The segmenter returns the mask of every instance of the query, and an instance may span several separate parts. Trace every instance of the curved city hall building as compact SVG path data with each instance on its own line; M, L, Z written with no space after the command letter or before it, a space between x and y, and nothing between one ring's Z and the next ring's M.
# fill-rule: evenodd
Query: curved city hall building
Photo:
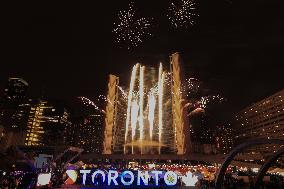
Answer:
M108 100L106 107L104 142L104 154L175 154L182 155L190 150L190 142L184 142L189 141L185 135L185 128L188 123L186 113L184 110L184 102L183 94L181 93L182 77L181 61L178 53L174 53L170 58L170 65L163 66L161 62L158 68L146 67L140 64L134 65L131 74L130 82L124 91L119 85L119 78L114 75L109 75L108 90L107 96ZM166 72L166 66L168 70Z
M236 133L235 140L239 143L243 142L249 139L256 139L260 138L271 139L284 139L284 89L266 98L247 107L239 112L235 117L235 123L234 125ZM263 154L270 153L277 150L280 147L276 145L261 145L253 148L248 151L251 153L255 153L260 152Z

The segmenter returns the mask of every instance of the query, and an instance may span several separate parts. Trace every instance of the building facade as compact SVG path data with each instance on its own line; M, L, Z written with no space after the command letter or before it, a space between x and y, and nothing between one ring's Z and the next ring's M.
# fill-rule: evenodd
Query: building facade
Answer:
M28 87L28 84L24 79L20 78L16 78L10 77L7 84L6 88L4 90L4 99L14 101L19 101L23 100L26 96L27 91Z
M104 134L103 136L104 131L103 127L104 123L104 115L100 113L95 113L83 117L76 120L75 127L74 127L76 131L76 139L75 137L76 144L73 145L75 146L84 149L84 152L89 152L97 154L101 154L103 150L103 144Z
M235 116L235 122L234 127L236 132L235 135L235 139L237 143L243 142L249 139L257 139L261 138L270 139L284 139L284 90L282 90L268 97L245 108L239 112ZM272 150L272 151L276 151L278 145L270 145L272 146L265 145L257 147L257 151L264 152L262 153L267 153Z
M28 87L28 83L24 79L20 78L9 78L3 94L4 94L0 99L0 125L2 128L2 135L0 143L0 150L4 150L12 145L23 145L24 143L25 133L27 126L28 115L30 110L30 100L26 99L26 95Z
M65 145L67 139L65 137L66 128L67 128L72 124L70 120L70 111L59 103L52 103L48 101L44 100L39 100L34 102L30 110L28 119L26 135L25 140L25 145L30 146L50 146Z
M182 87L182 75L181 60L178 53L174 53L170 58L169 71L166 71L160 62L159 69L152 67L146 67L140 64L134 65L131 74L129 85L125 88L119 86L119 77L110 74L109 79L107 97L108 100L105 111L104 149L104 154L177 154L182 155L189 151L191 144L189 138L187 138L189 134L188 127L187 113L184 107L185 103L183 94L181 93Z
M215 137L214 135L216 150L217 153L223 153L225 154L231 151L234 145L233 130L231 127L231 126L230 122L229 124L222 124L218 126L217 127L215 131Z

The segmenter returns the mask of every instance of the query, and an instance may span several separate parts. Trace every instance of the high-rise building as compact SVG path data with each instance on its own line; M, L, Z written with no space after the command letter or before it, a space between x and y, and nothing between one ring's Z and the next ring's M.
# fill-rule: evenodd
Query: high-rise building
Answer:
M200 153L209 154L216 153L216 146L214 141L216 128L214 127L210 127L209 122L209 117L205 114L196 114L195 116L191 117L190 122L190 135L192 143L192 151L196 153Z
M30 146L49 145L68 145L67 141L69 140L67 129L71 125L69 108L67 108L61 103L57 101L35 100L25 98L28 86L28 83L24 80L20 78L9 78L8 83L4 91L4 95L0 103L0 124L3 128L3 135L0 145L1 150L13 145L26 145Z
M200 114L196 116L191 118L190 133L191 131L191 139L193 143L208 144L213 144L214 142L214 128L209 127L208 120L208 116L207 116L204 114Z
M75 123L76 126L74 127L76 134L75 142L74 146L82 148L86 152L90 152L98 154L101 154L103 149L103 139L104 141L103 131L104 115L100 113L98 113L94 114L88 115L82 118Z
M115 153L120 154L177 154L182 155L189 151L191 145L190 141L186 134L188 128L187 113L184 107L185 101L182 92L182 82L181 61L178 53L174 53L170 58L169 71L166 71L165 67L161 63L158 68L150 67L146 67L140 64L133 65L129 84L126 88L119 86L119 78L113 74L109 76L108 90L107 97L108 101L105 112L104 153L109 154Z
M230 122L229 124L225 124L218 126L217 127L215 131L215 137L214 135L215 140L215 144L217 152L218 153L223 153L225 154L231 151L233 147L234 143L233 135L233 131L231 127L231 126Z
M30 111L31 105L31 101L29 100L24 100L20 103L15 103L3 102L5 103L0 105L2 105L0 109L0 124L3 128L4 132L3 141L2 139L0 143L0 147L3 151L4 150L10 146L13 145L24 145L25 133L27 128L28 116Z
M239 112L235 116L235 122L234 127L236 132L235 137L236 142L240 143L245 141L249 139L256 139L260 138L271 139L284 139L284 89L268 97L245 108ZM262 145L258 147L256 147L258 151L264 152L268 152L272 150L275 151L278 145L267 146L269 145Z
M0 124L4 126L5 130L10 131L15 131L15 132L19 131L23 131L27 128L26 127L28 116L28 114L30 110L31 102L30 100L26 100L28 101L23 101L22 103L15 105L11 106L7 105L2 106L0 110Z
M20 78L9 78L6 88L4 90L4 96L1 98L0 103L0 123L4 128L6 133L11 133L6 135L7 136L12 136L11 132L19 134L19 133L23 132L26 128L27 119L29 110L30 110L30 101L25 98L28 87L28 83L24 80Z
M28 83L24 80L21 78L14 78L10 77L8 81L8 83L5 89L4 90L4 98L8 100L15 101L20 101L24 99L26 95L28 87Z
M65 145L66 139L65 135L66 129L72 124L70 120L70 111L61 104L56 102L54 103L44 100L39 100L32 105L29 114L25 141L25 145L32 146L46 146Z

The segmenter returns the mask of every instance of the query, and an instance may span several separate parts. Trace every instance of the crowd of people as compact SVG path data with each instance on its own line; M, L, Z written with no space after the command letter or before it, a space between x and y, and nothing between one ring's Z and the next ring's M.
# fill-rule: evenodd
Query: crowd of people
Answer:
M22 188L29 189L36 188L39 174L46 172L51 172L51 177L49 183L41 187L50 188L58 188L67 184L66 181L67 178L66 171L69 167L73 167L73 169L78 171L77 179L74 185L82 185L82 176L79 172L80 169L87 169L93 171L99 169L108 172L108 170L116 170L121 173L125 170L132 170L136 176L137 170L159 170L163 172L172 171L178 175L178 179L177 184L173 187L182 188L186 186L184 182L182 181L181 176L186 174L189 171L199 179L195 184L195 188L208 189L214 189L216 176L219 166L217 165L211 165L204 162L200 162L196 163L188 161L189 162L137 162L117 162L101 161L94 163L84 163L82 162L68 165L67 167L63 164L59 164L55 167L43 169L36 169L31 162L22 154L17 153L17 152L13 150L2 157L0 171L0 189L9 189ZM237 167L230 167L227 172L223 182L224 188L233 189L243 188L248 189L253 188L256 174L249 169L243 170ZM284 188L283 176L275 174L270 174L269 179L261 183L261 189L271 189ZM93 184L91 174L89 174L86 180L86 187L96 187L94 185L105 186L107 182L102 182L102 178L98 175L95 179ZM149 180L149 188L165 188L165 183L164 179L159 178L159 183L157 187L153 175L150 175ZM138 186L134 184L123 188L131 187L133 188L146 187L144 186ZM249 181L244 180L245 176ZM121 182L119 178L117 182ZM132 183L137 183L136 180ZM112 188L108 186L107 188Z

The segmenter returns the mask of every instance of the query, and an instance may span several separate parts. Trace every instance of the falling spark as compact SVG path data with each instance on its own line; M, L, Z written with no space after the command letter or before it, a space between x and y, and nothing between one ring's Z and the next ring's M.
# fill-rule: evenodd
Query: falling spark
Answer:
M118 88L122 94L123 99L127 99L128 95L127 94L122 88L122 87L117 85Z
M103 95L99 95L98 98L97 102L98 101L99 103L102 99L104 102L107 102L111 104L113 107L113 104L110 99Z
M134 138L136 134L136 128L138 115L139 107L136 99L132 102L131 107L131 125L132 133L131 131L132 143L132 155L133 153L133 144Z
M125 132L124 153L126 153L128 145L132 146L129 153L134 153L136 146L140 148L140 153L143 154L145 142L149 139L150 145L157 144L159 154L161 154L161 149L163 145L163 135L165 128L163 120L165 119L164 113L164 87L165 87L171 84L171 76L169 72L163 71L163 65L160 63L157 76L157 81L149 88L149 86L145 86L145 67L139 64L134 65L132 71L128 92L125 92L122 88L118 86L118 90L122 93L122 98L128 106L125 115ZM195 96L193 99L185 98L189 96L186 95L184 100L185 104L184 108L188 110L188 116L192 116L204 112L208 102L213 102L214 99L218 99L218 95L199 98ZM188 93L198 91L200 82L194 78L188 78L185 83L181 88L181 93L184 91ZM144 129L146 125L148 129Z
M164 72L165 74L164 82L166 84L164 85L171 86L171 81L172 83L171 76L171 72Z
M182 27L187 28L195 23L193 18L196 14L195 13L195 4L193 0L178 0L178 3L173 3L172 1L169 7L169 12L168 17L172 26L173 26L176 28Z
M182 92L187 95L185 96L188 97L193 94L197 92L199 90L200 86L199 83L200 85L200 81L198 79L192 77L185 79L185 82L182 88Z
M104 111L97 106L93 101L86 97L82 96L76 98L80 99L83 103L84 105L88 106L92 106L94 109L104 113Z
M152 140L153 136L153 128L154 124L155 108L156 102L154 94L151 91L148 98L148 101L149 109L148 114L149 128L150 140Z
M103 100L105 102L109 102L109 99L104 95L99 95L98 98L98 100Z
M221 103L226 99L219 95L211 95L209 96L205 96L201 97L200 102L199 100L200 106L200 108L205 109L206 109L208 104L211 103Z
M130 114L132 99L133 91L136 77L136 73L138 65L137 63L135 66L134 64L132 71L130 84L128 96L127 114L126 120L125 133L125 144L127 140L128 130L130 115L128 114ZM124 149L124 154L125 152L125 147Z
M163 88L164 78L165 76L162 69L163 69L161 62L159 68L158 86L158 106L159 110L158 108L159 115L158 122L158 126L159 134L158 132L159 138L159 144L161 144L162 129L163 125L162 121L163 107ZM159 148L159 152L160 154L160 150Z
M144 17L138 18L136 18L136 13L134 9L134 4L132 1L129 5L129 9L127 10L120 11L118 14L118 20L120 20L116 23L114 23L114 27L113 32L115 34L117 43L125 43L128 47L126 48L131 49L132 47L136 47L141 43L142 43L144 38L151 35L150 31L151 23L150 19Z
M144 90L143 92L144 86L144 66L140 66L140 70L139 87L139 107L140 111L139 118L140 134L140 140L142 143L144 132L143 134L144 130L144 125L143 118L144 120L143 112L143 108L144 94ZM141 147L141 151L142 153L142 149Z

